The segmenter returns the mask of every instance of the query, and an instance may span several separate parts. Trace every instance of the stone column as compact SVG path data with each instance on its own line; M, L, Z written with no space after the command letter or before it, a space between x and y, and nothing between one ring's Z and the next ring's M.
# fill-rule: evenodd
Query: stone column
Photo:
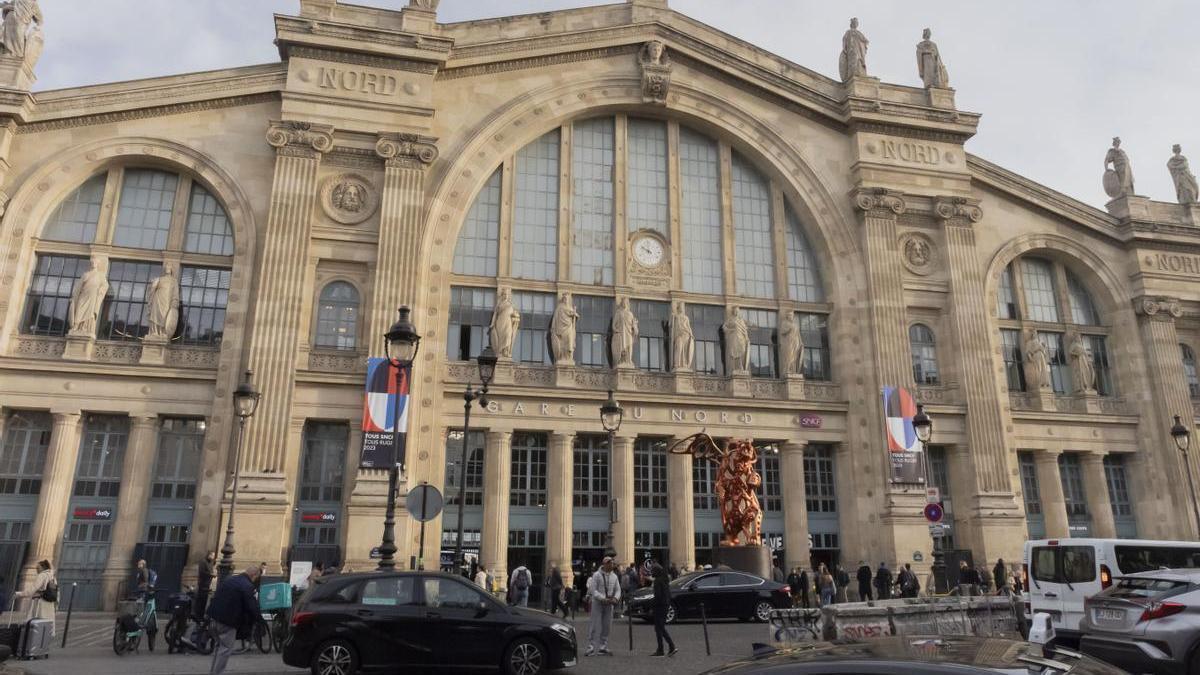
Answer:
M634 438L627 436L616 436L611 455L611 494L617 505L617 521L613 525L613 541L618 561L634 561L635 522L634 517Z
M809 567L810 555L808 539L809 532L807 511L804 457L807 441L793 441L784 442L781 447L782 455L780 461L782 492L785 519L784 540L787 555L786 570L790 570L797 566Z
M570 432L553 432L550 437L550 443L547 465L547 507L546 562L547 568L557 565L561 571L570 570L573 527L573 447L575 435Z
M1069 528L1060 470L1058 460L1063 451L1056 449L1050 450L1038 450L1034 452L1035 463L1046 534L1046 538L1065 538L1069 536Z
M1103 451L1080 453L1084 485L1088 507L1091 517L1091 536L1097 538L1116 538L1116 533L1114 516L1112 510L1105 469L1103 463L1104 458L1108 453Z
M668 498L670 532L668 538L670 561L681 567L685 566L690 570L695 568L695 526L693 492L693 457L689 454L672 454L668 455Z
M28 580L34 576L36 563L43 559L49 560L57 567L56 554L66 526L67 512L75 476L82 431L79 411L54 411L52 434L47 453L37 507L32 524L31 541L23 573L23 579Z
M483 520L481 536L481 561L497 580L507 580L507 559L509 520L509 498L511 487L511 451L512 431L487 431L485 438L483 503Z
M104 607L115 607L122 582L128 580L132 574L134 549L143 532L150 494L157 448L159 421L157 415L132 416L130 434L121 477L121 484L108 559L103 575L101 591Z

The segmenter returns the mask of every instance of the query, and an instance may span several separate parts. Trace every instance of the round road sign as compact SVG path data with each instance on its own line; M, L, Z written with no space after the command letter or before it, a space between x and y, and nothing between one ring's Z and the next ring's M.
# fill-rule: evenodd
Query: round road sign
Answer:
M924 508L923 514L927 520L932 523L940 523L943 517L943 509L941 505L936 503L929 503Z
M408 492L406 499L406 509L418 522L427 522L433 519L442 511L443 503L442 493L435 487L428 484L421 484Z

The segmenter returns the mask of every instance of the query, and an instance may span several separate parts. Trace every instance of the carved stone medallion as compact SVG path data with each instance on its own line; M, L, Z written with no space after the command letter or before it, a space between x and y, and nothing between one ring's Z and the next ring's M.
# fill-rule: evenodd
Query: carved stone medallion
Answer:
M361 175L353 173L344 173L328 177L323 183L320 195L320 203L325 214L336 222L347 225L359 224L369 218L378 208L379 198L370 181Z
M925 276L934 272L937 259L936 251L933 242L923 233L912 232L901 236L900 247L903 263L908 270L915 274Z

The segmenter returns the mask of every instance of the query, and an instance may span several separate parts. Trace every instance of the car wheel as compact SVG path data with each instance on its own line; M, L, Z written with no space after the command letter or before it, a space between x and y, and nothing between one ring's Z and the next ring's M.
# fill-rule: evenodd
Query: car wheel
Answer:
M756 603L754 610L754 619L759 622L764 623L770 621L770 615L774 608L771 602L765 600L761 600Z
M673 624L676 622L677 616L675 605L671 604L668 608L665 619L665 624Z
M546 670L547 652L543 645L536 640L529 638L520 638L509 645L504 654L502 665L504 672L508 675L539 675Z
M1187 671L1188 675L1200 675L1200 646L1198 646L1193 650L1193 654L1188 662L1188 669Z
M311 668L312 675L353 675L358 671L359 663L355 648L345 640L338 639L323 643L313 654Z

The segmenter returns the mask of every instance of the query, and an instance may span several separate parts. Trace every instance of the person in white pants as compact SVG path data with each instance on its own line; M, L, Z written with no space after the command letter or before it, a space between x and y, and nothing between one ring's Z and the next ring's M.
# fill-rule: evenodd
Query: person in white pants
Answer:
M599 655L612 655L607 646L613 619L614 609L621 599L620 581L613 570L615 561L610 557L604 557L601 569L597 570L588 582L588 592L592 602L592 609L589 630L589 646L585 656Z

